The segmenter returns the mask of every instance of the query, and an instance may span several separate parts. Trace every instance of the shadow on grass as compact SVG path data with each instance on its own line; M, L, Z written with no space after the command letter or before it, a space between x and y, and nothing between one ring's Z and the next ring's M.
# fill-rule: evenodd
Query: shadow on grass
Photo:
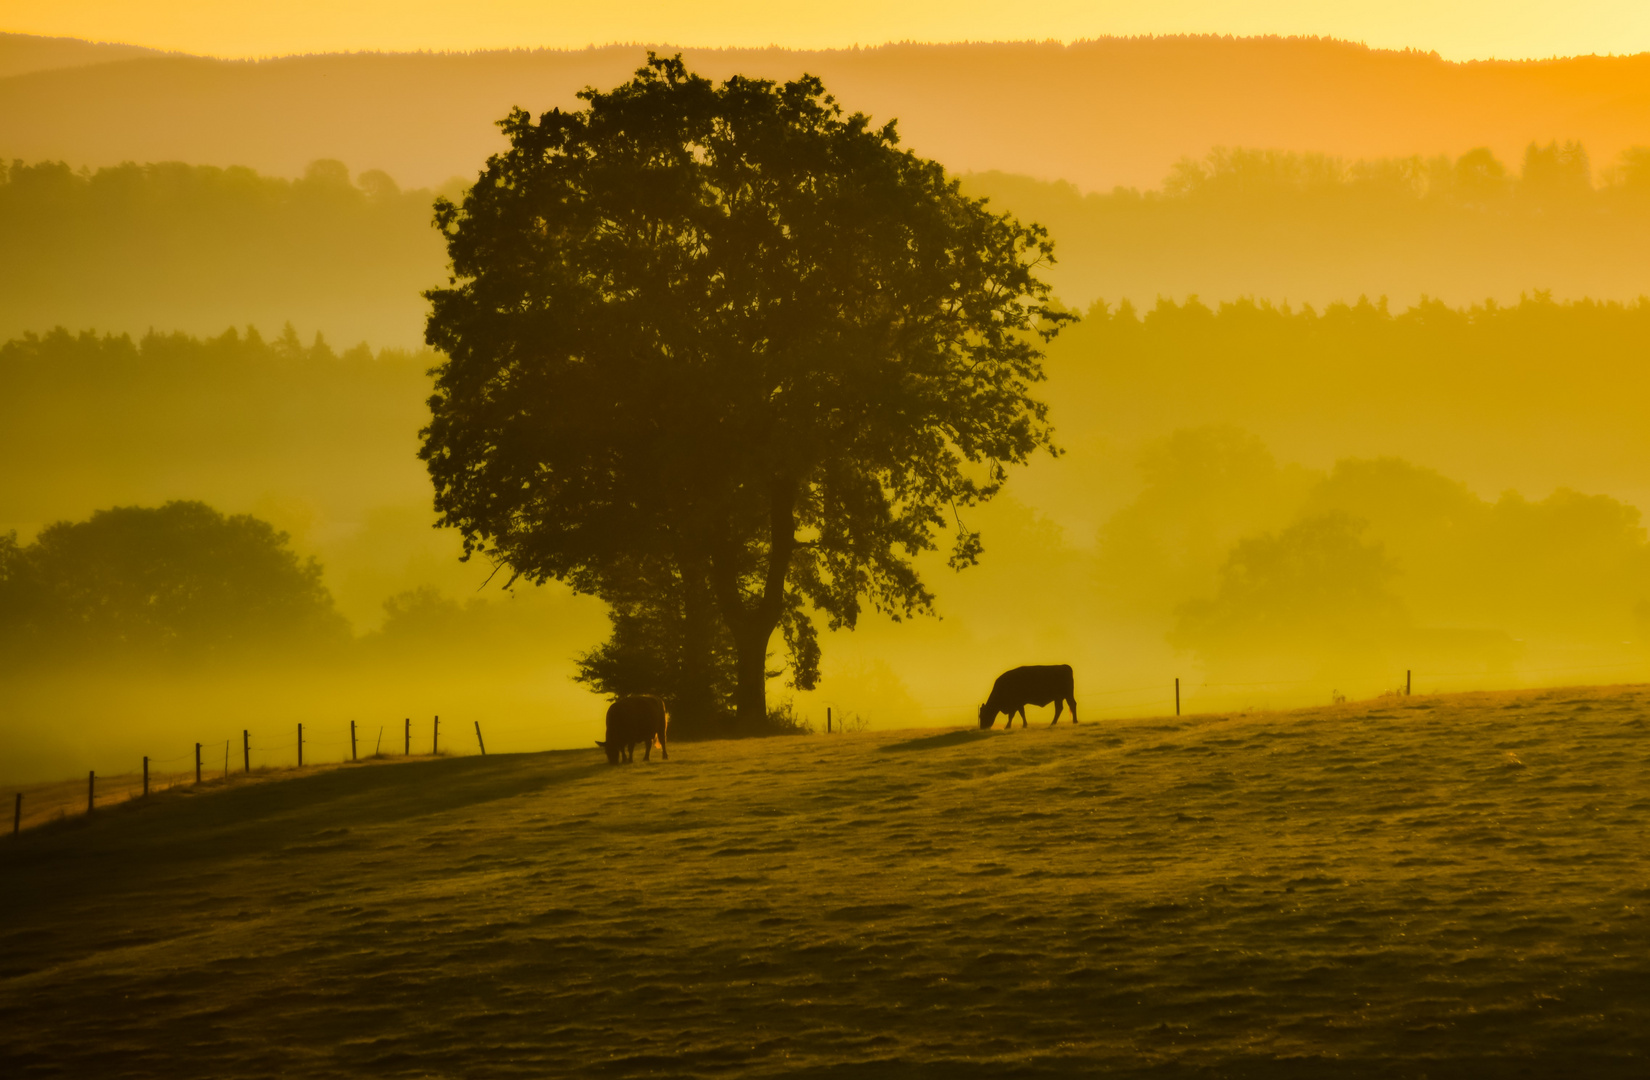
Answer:
M1521 1056L1497 1048L1482 1055L1462 1056L1459 1051L1413 1057L1356 1059L1305 1054L1293 1057L1245 1055L1210 1064L1170 1061L1150 1063L1127 1059L1108 1062L1085 1056L1036 1055L1017 1061L923 1060L900 1058L803 1067L785 1072L790 1080L987 1080L1051 1078L1101 1074L1119 1080L1319 1080L1389 1080L1395 1076L1470 1077L1474 1080L1526 1080L1533 1077L1584 1077L1608 1080L1642 1076L1643 1061L1635 1055L1581 1050L1569 1055L1543 1051Z
M993 737L1000 733L990 730L975 729L946 732L936 735L921 737L887 745L880 748L881 752L899 752L938 749Z
M585 777L607 767L598 754L581 751L554 752L419 760L403 763L337 768L307 775L215 789L176 788L37 827L0 843L0 877L27 870L61 879L92 875L104 882L142 873L145 866L219 860L264 854L323 831L391 823L429 815L448 814L493 801L534 793ZM28 902L28 897L14 894L0 908Z

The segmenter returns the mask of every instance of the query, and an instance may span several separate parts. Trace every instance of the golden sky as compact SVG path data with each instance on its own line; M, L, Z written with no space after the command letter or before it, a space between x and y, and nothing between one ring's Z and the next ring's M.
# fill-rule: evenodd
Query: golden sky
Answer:
M931 41L1057 39L1162 33L1317 34L1365 42L1373 47L1434 49L1450 60L1650 51L1650 0L1174 0L1047 0L1034 4L1006 4L999 0L843 0L825 5L767 0L466 0L266 0L0 0L0 30L121 42L229 57L362 49L387 50L571 47L618 42L828 48L906 40Z

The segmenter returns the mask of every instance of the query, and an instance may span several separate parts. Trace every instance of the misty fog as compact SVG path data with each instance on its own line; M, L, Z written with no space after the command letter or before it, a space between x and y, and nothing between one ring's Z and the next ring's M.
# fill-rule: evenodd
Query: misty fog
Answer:
M980 566L957 574L928 559L940 619L868 620L855 632L826 634L820 689L798 694L776 679L769 694L821 729L825 717L882 727L967 722L997 671L1022 662L1072 662L1083 717L1172 710L1175 677L1189 711L1265 708L1391 691L1412 671L1416 691L1639 677L1650 657L1650 551L1640 515L1650 484L1641 411L1650 306L1558 302L1536 296L1509 307L1332 305L1321 310L1251 303L1096 305L1052 347L1046 393L1064 454L1017 471L1002 498L969 516L986 543ZM0 753L17 779L55 777L83 767L122 772L142 753L162 758L253 734L264 764L292 760L295 724L305 722L312 755L346 755L348 721L393 743L409 717L426 740L439 713L452 750L471 753L478 719L493 750L579 745L598 735L602 700L571 680L575 660L604 637L603 605L556 585L503 587L492 566L460 563L457 537L436 529L416 448L433 353L334 346L289 328L236 328L210 338L44 333L0 346L0 451L17 463L0 504L13 567L59 522L87 522L96 511L191 501L270 524L294 559L312 559L338 630L320 640L270 640L253 650L168 654L164 662L57 638L11 656L5 676L14 706Z

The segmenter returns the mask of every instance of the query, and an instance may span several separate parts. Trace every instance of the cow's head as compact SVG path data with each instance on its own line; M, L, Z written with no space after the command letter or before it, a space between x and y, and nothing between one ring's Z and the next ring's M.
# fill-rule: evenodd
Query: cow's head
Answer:
M616 741L606 742L598 740L596 745L602 748L606 754L609 765L614 765L618 764L620 760L621 750L620 746Z
M978 712L979 726L982 730L991 728L993 726L997 710L993 708L987 703L980 706Z

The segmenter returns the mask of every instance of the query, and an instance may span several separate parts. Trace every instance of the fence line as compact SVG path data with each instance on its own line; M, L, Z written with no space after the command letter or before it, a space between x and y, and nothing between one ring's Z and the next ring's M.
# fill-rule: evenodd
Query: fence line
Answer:
M87 814L122 800L144 797L179 786L231 781L231 739L225 741L224 773L206 778L201 754L208 744L196 743L193 751L165 758L143 756L143 770L101 775L90 769L82 790ZM1084 707L1083 716L1114 715L1161 707L1180 715L1184 701L1213 691L1260 688L1283 688L1326 684L1324 679L1285 679L1250 682L1184 683L1180 677L1166 677L1163 681L1144 685L1084 691L1085 700L1147 693L1153 696ZM64 781L35 785L32 791L15 790L13 802L13 834L18 833L25 822L32 825L68 816L80 781ZM307 746L349 749L349 756L339 759L343 765L360 762L358 721L350 720L348 737L317 738L299 724L294 742L271 744L253 743L250 729L243 729L241 742L243 774L253 771L252 755L275 755ZM1646 669L1642 662L1628 662L1524 669L1521 674L1560 674L1609 671L1643 679ZM405 717L402 725L401 752L396 754L393 735L390 753L383 750L384 733L393 730L392 724L381 725L372 756L364 760L412 756L412 718ZM1406 671L1400 695L1413 692L1415 675L1431 680L1460 677L1484 678L1492 674L1481 670L1452 672L1417 671ZM440 755L440 716L433 716L429 732L431 757ZM955 710L972 714L977 705L971 704L917 706L924 713ZM259 763L258 771L305 767L300 753L297 766ZM487 753L479 719L473 725L480 755ZM197 763L195 769L156 768L192 759ZM1538 690L1544 687L1524 686L1503 689ZM1337 691L1331 691L1335 702L1346 701Z
M224 758L221 774L216 759L217 741L193 743L191 750L167 757L140 755L141 767L118 773L102 773L89 769L83 779L23 785L12 791L12 832L72 816L95 812L176 788L230 782L237 771L232 766L234 738L224 740ZM360 757L358 741L366 729L357 730L358 721L350 720L347 736L315 738L313 726L300 724L293 741L265 744L253 740L251 729L242 729L240 774L344 765L405 755L383 752L383 735L391 726L383 724L370 757ZM307 759L300 763L268 761L271 756L289 754L298 749L300 737ZM307 752L316 747L343 753L319 763ZM412 720L404 719L408 756L428 757L426 753L411 754ZM481 756L487 753L478 719L473 726ZM439 719L432 721L432 751L438 749ZM437 757L463 751L442 748ZM167 767L186 763L182 769Z

